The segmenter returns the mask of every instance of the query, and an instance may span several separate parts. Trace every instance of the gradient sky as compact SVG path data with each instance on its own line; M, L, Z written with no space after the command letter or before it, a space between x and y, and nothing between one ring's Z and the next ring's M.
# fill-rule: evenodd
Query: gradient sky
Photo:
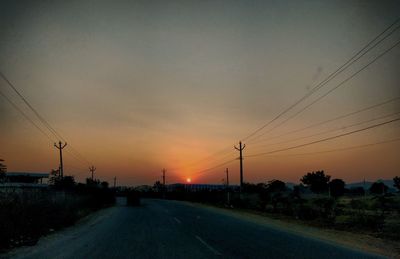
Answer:
M115 175L121 185L151 184L161 179L161 168L167 168L167 183L182 182L189 176L193 182L221 183L225 168L229 166L231 183L238 183L239 161L205 172L198 172L239 156L232 146L298 100L400 16L400 1L78 1L0 1L0 69L39 112L71 144L65 148L65 174L72 174L80 181L89 176L88 165L97 166L97 177L111 182ZM317 140L399 117L395 115L351 128L345 126L400 111L400 101L394 102L363 113L278 139L268 138L376 104L400 95L400 45L334 92L280 127L247 144L244 155L256 154ZM314 154L305 154L367 144L400 138L400 122L391 124L341 138L306 147L264 156L244 159L245 181L258 182L274 179L296 182L307 172L322 169L334 177L350 181L373 180L400 175L400 141L346 151ZM10 171L32 171L47 172L58 167L58 154L51 141L35 128L0 95L0 158L4 159ZM342 81L400 39L400 29L303 104L307 104ZM34 120L39 122L4 81L0 81L0 89ZM286 143L276 143L336 128L335 132ZM71 147L79 152L90 164L71 155Z

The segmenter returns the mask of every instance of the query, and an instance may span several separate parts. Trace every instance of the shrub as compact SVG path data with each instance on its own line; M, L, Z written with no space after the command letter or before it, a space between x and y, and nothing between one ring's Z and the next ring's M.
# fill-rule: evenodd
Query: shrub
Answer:
M50 229L58 229L73 224L76 220L94 210L113 204L114 200L114 194L108 190L103 189L93 190L84 190L66 191L27 189L19 189L12 191L0 191L0 249L27 244L34 244L41 235L48 233Z

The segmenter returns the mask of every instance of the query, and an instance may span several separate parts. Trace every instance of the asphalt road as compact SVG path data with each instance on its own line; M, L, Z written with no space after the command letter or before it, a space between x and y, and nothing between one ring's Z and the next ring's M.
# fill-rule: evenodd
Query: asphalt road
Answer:
M120 205L97 213L77 225L41 239L36 246L20 248L8 255L13 258L158 258L282 258L378 258L378 256L369 254L310 238L291 233L272 226L270 227L211 208L207 208L182 202L158 200L142 200L143 205L139 207L128 207Z

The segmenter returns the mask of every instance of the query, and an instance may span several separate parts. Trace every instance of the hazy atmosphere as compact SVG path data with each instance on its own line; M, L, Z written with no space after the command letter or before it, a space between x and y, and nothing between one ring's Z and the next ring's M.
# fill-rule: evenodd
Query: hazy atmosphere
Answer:
M49 172L59 167L58 152L53 142L67 142L64 159L65 173L81 181L90 176L88 166L96 166L96 176L110 182L116 176L120 185L152 184L161 178L163 167L167 170L167 183L184 182L189 178L196 183L221 183L228 166L232 184L239 183L239 152L233 148L241 141L246 145L244 152L244 182L263 182L274 179L298 183L301 176L310 171L322 170L347 182L367 180L390 179L399 174L400 126L400 74L400 32L398 24L388 30L389 35L345 70L317 90L315 88L400 17L400 1L7 1L2 1L0 12L0 108L0 158L4 159L9 171ZM9 81L62 138L49 131L5 80ZM312 94L281 116L276 117L305 96Z

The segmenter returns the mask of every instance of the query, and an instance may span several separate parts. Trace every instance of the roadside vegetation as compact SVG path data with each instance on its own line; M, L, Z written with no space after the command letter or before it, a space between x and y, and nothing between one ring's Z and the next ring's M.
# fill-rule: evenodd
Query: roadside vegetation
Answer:
M111 205L115 203L115 199L114 190L108 188L108 183L95 180L87 179L86 184L76 183L72 176L65 176L62 180L58 175L58 171L52 171L51 184L48 188L0 188L0 250L8 249L14 247L24 245L34 245L41 236L70 225L74 224L77 220L94 211ZM6 170L2 170L3 176Z
M319 227L368 234L377 237L400 242L400 177L393 178L393 186L397 191L389 192L389 187L382 182L375 182L366 190L362 187L345 188L346 184L342 179L333 179L323 171L309 172L300 179L301 184L288 188L284 182L277 180L257 184L245 183L241 194L228 187L224 190L204 191L196 191L188 192L183 188L164 192L161 185L157 182L152 189L141 192L142 197L162 198L165 194L166 199L182 200L205 203L235 209L242 209L255 212L270 217L297 221Z

